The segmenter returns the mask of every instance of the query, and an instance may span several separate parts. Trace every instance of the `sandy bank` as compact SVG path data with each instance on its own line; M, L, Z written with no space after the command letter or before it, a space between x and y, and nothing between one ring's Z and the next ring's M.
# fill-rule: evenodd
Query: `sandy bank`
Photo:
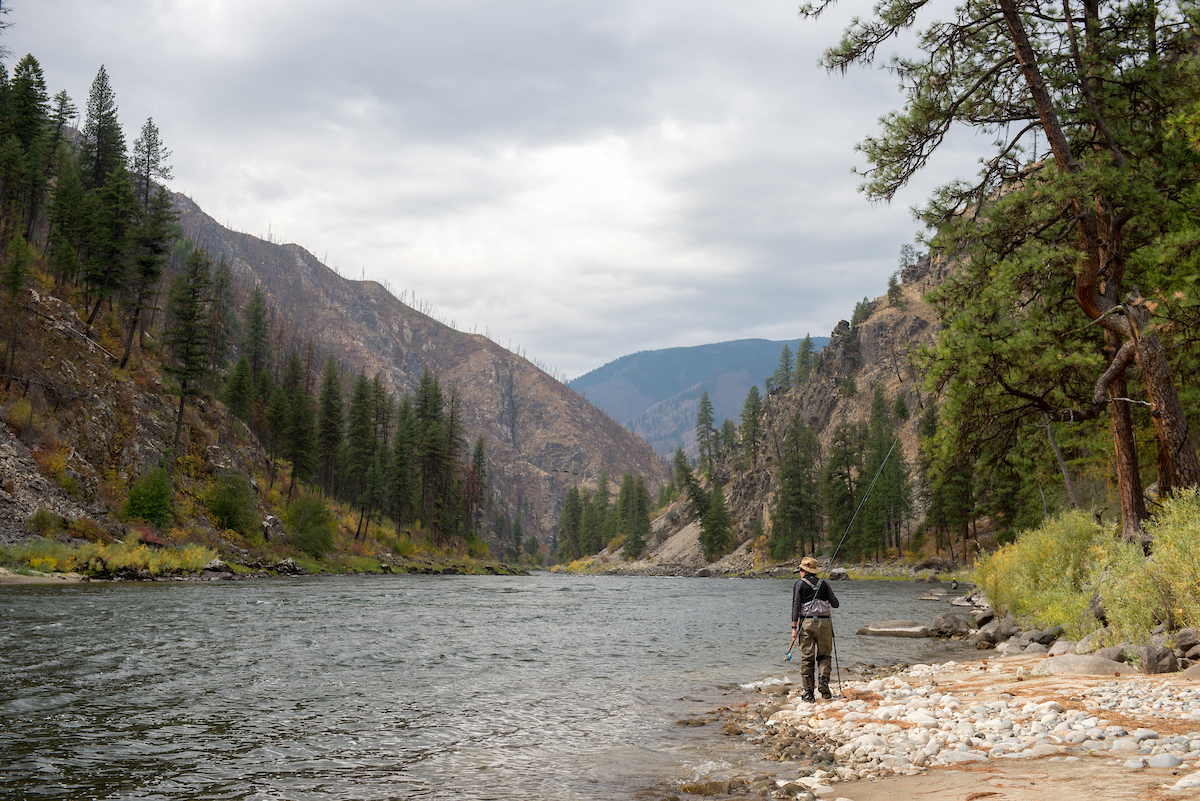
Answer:
M0 585L13 584L65 584L82 582L83 578L79 573L42 573L30 570L30 574L16 573L6 568L0 567Z

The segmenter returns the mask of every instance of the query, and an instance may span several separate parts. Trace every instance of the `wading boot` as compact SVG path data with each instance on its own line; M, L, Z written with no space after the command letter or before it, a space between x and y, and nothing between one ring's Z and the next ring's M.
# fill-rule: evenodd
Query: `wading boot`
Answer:
M828 678L823 677L819 680L818 687L819 692L823 699L828 700L832 698L833 696L829 686Z
M814 702L815 700L813 688L811 684L806 684L802 695L801 700L805 702Z

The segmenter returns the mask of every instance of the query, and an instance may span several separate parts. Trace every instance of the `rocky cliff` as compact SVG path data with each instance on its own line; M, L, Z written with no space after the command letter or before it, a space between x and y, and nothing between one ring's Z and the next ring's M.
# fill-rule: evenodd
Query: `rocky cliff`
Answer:
M618 478L627 470L642 474L653 491L669 478L669 465L645 443L559 381L486 337L458 331L404 304L379 283L345 279L296 244L280 245L224 228L183 195L174 196L185 235L217 260L224 258L243 286L261 285L285 333L299 343L311 337L318 349L331 353L346 370L382 374L385 384L397 396L415 389L427 365L445 388L456 387L464 407L470 442L482 435L495 489L514 501L520 498L533 533L545 544L555 526L565 490L572 485L593 486L601 471ZM418 274L409 283L421 283Z
M920 388L921 380L909 356L923 345L935 343L940 327L936 311L922 300L924 295L944 277L949 265L926 256L902 275L902 300L892 304L884 295L873 302L870 315L853 328L841 320L831 333L829 344L821 351L807 382L786 392L773 393L764 399L764 436L756 468L737 470L737 451L718 465L717 478L724 487L739 544L737 552L710 566L704 565L698 540L699 526L684 500L667 509L654 524L654 538L645 561L631 569L653 572L653 564L669 566L667 572L740 572L751 567L750 543L756 520L769 532L778 484L777 462L788 424L799 410L826 452L839 423L868 421L874 387L881 386L890 404L902 394L911 414L897 429L902 456L912 470L918 455L917 424L924 407L933 400Z

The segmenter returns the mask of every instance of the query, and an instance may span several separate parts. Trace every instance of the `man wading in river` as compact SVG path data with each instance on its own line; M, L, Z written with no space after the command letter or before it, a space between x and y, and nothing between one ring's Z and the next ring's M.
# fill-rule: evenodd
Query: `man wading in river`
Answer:
M812 556L801 559L801 578L794 584L791 617L792 639L798 638L801 652L801 670L804 688L803 701L814 702L814 668L819 665L819 676L817 687L824 700L833 697L829 687L833 633L830 609L839 607L839 601L827 582L819 576L819 565Z

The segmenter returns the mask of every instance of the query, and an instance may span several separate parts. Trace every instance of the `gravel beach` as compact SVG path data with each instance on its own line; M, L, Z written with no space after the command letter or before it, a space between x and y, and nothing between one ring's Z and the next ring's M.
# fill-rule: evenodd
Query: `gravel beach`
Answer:
M841 682L840 693L831 701L802 702L797 689L761 688L771 699L727 711L726 735L743 736L766 750L768 760L780 763L774 774L741 775L715 783L695 782L683 787L685 795L902 801L908 799L1094 801L1098 799L1200 799L1200 682L1176 673L1151 676L1113 672L1103 675L1051 671L1050 657L1023 655L908 667L890 676Z

